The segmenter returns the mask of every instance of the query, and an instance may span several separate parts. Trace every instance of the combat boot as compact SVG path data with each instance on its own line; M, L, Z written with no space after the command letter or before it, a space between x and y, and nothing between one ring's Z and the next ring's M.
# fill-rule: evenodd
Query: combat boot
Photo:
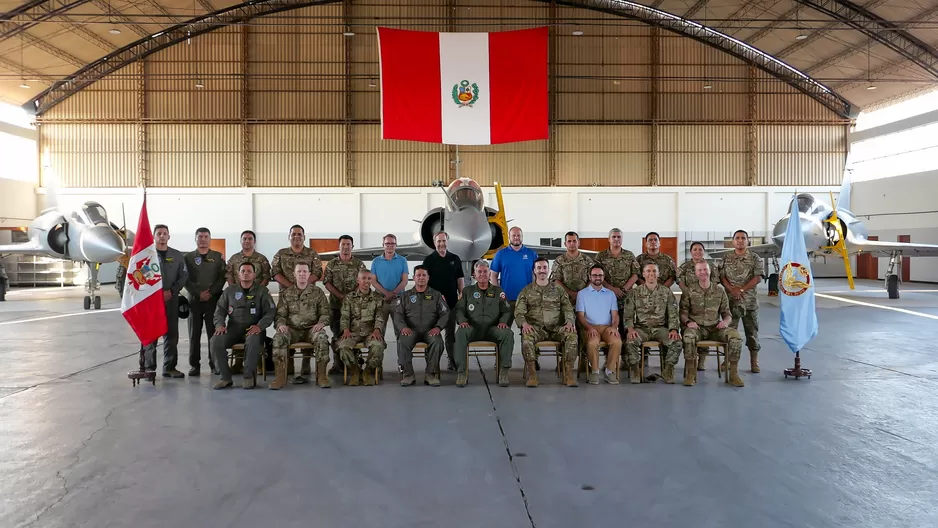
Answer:
M696 382L697 362L696 360L689 359L685 359L684 376L684 386L694 386Z
M744 383L738 375L738 361L730 362L728 375L729 381L733 386L738 387L743 387Z
M465 387L467 384L467 377L468 379L467 373L463 372L458 372L457 375L456 386L459 387Z
M498 382L501 387L509 387L509 382L508 373L509 369L505 368L499 369Z
M366 364L361 370L362 378L362 385L366 386L370 386L375 385L374 373L373 368Z
M537 387L538 385L537 371L534 361L526 361L526 369L528 374L528 378L526 382L526 387Z
M754 373L759 373L760 371L758 360L758 350L750 350L751 372Z
M242 385L243 389L254 389L255 387L255 381L253 376L245 376L242 382Z
M424 384L434 387L440 387L440 378L438 373L432 374L425 373L424 380Z
M328 376L328 360L317 362L316 371L317 379L317 383L320 388L331 388L331 382Z
M630 365L630 384L637 384L641 383L641 376L640 369L639 365Z
M348 386L360 386L360 380L361 370L357 362L352 365L347 367L348 375Z
M702 351L698 353L698 357L696 369L699 371L706 371L705 365L705 361L709 353Z
M567 387L578 387L578 383L574 366L573 365L573 361L567 361L564 366L565 378L566 378L565 382Z
M278 390L286 386L287 380L286 358L274 356L275 374L275 378L273 382L269 384L268 388L274 390Z
M674 365L670 364L666 364L662 370L662 376L666 384L674 384Z

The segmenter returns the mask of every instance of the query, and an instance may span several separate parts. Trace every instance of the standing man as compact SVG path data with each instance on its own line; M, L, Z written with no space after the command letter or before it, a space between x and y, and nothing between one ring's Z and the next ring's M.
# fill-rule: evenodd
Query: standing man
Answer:
M609 248L596 255L595 262L603 267L604 279L603 286L614 293L617 299L617 303L619 310L623 307L626 294L636 282L641 271L634 253L622 247L622 231L618 228L614 228L609 231Z
M0 301L5 301L5 295L8 288L8 277L3 265L2 260L2 255L0 255ZM126 270L126 264L125 267Z
M670 288L676 277L676 266L673 258L669 255L660 252L660 236L655 232L649 232L645 237L645 243L646 251L640 254L638 258L638 262L641 269L644 270L646 264L653 261L658 267L658 283Z
M224 389L232 386L231 371L228 366L226 350L236 344L245 343L245 351L243 389L251 389L255 388L254 375L262 350L262 337L265 329L273 323L276 313L276 306L267 288L256 282L254 264L244 261L239 268L239 281L237 285L225 289L219 301L214 314L215 332L216 339L211 339L211 350L220 371L221 379L213 385L213 389Z
M729 363L728 380L736 387L745 386L738 375L738 364L741 354L742 342L737 330L731 327L732 317L726 292L720 285L710 280L710 265L704 261L695 264L695 272L698 282L689 284L680 301L680 318L684 328L683 340L685 360L684 386L693 386L696 382L697 342L709 339L727 343L727 359Z
M482 339L497 342L499 355L497 359L500 365L498 380L499 385L505 387L509 386L508 373L511 367L511 359L514 343L513 334L509 325L511 311L505 294L500 287L489 283L489 264L484 260L478 260L474 266L474 273L477 283L466 288L456 305L455 314L459 327L456 331L456 349L457 386L464 387L467 383L468 343Z
M342 304L340 319L341 336L338 342L338 348L341 359L349 371L349 386L358 385L360 372L363 386L374 385L376 381L373 376L374 369L382 367L386 346L383 329L386 325L386 317L384 296L371 288L373 274L366 270L360 270L357 275L357 289L347 295ZM359 367L360 351L354 346L360 342L366 345L369 351L363 371Z
M618 330L619 324L618 300L612 291L604 287L604 272L601 265L595 264L589 269L590 285L578 292L576 304L577 317L581 327L580 340L586 342L590 371L588 378L590 384L599 385L599 343L604 340L609 347L604 372L607 383L618 384L617 373L610 370L608 365L617 365L621 352L622 340Z
M323 274L322 262L317 252L305 245L305 231L303 227L297 224L292 226L289 233L290 246L279 250L273 258L271 270L274 279L280 286L282 291L295 284L294 270L297 261L308 262L310 270L310 284L315 284Z
M534 273L536 278L534 282L523 289L518 298L515 310L515 322L521 327L522 341L522 352L528 373L527 387L537 387L538 382L535 366L535 346L538 341L551 340L559 342L558 361L562 361L564 366L564 378L568 387L577 387L578 383L573 372L573 365L577 356L577 336L575 330L575 315L568 293L560 286L548 279L548 261L539 257L535 262Z
M375 278L374 286L377 291L385 297L385 314L384 323L382 327L382 338L385 334L388 319L394 319L394 336L398 335L400 330L396 325L397 321L390 315L397 297L406 287L408 280L408 266L407 261L403 256L396 254L397 240L395 235L389 233L383 237L383 245L384 251L383 255L373 260L371 266L371 271Z
M177 370L178 350L179 295L187 280L188 274L184 254L168 246L170 235L168 227L164 224L157 224L154 229L155 245L160 262L160 272L162 276L163 298L166 312L167 332L163 337L163 377L184 378L184 374ZM146 370L156 370L156 340L144 347Z
M764 264L762 258L748 250L748 232L738 229L733 235L734 251L724 258L721 274L722 283L729 295L729 306L733 316L731 328L737 329L741 318L746 338L746 344L750 353L751 373L759 373L758 354L761 347L759 340L759 304L755 289L764 276Z
M213 374L218 374L212 355L210 343L214 332L213 318L216 305L226 282L226 265L222 254L210 249L211 233L207 227L199 227L195 234L197 249L184 255L185 263L188 274L186 288L190 314L188 319L190 376L200 376L201 344L201 336L204 323L209 343L209 358L210 368Z
M523 233L520 227L512 227L509 231L509 245L497 252L491 264L490 281L492 285L501 287L507 298L511 311L508 324L511 325L514 320L514 311L517 298L523 288L533 281L534 262L538 257L535 252L523 244Z
M265 287L269 284L271 268L268 258L262 254L255 251L256 239L255 233L249 229L242 232L240 240L242 249L243 250L231 256L227 264L226 281L229 286L233 286L239 281L238 272L240 265L244 262L251 262L257 271L256 274L256 281L261 285Z
M681 352L680 320L678 307L673 291L658 283L658 264L649 260L643 267L643 284L630 291L623 310L623 324L627 331L627 349L630 366L630 383L635 384L640 383L640 364L642 352L642 342L656 340L666 352L662 376L667 384L674 384L674 367L680 358Z
M395 298L395 306L392 311L396 327L401 329L397 340L398 362L403 371L402 386L414 385L416 381L413 366L413 349L415 344L421 341L427 343L425 355L426 365L424 384L437 387L440 385L439 373L441 356L444 346L441 334L451 316L443 295L428 286L429 278L426 268L422 265L415 266L414 287Z
M588 271L593 262L591 258L579 251L579 237L576 232L570 231L565 234L565 241L566 253L557 257L554 262L550 276L550 280L566 291L570 299L571 303L575 303L578 292L589 284Z
M424 258L423 265L429 273L429 287L443 294L450 312L453 310L464 287L464 274L461 260L459 256L447 251L449 236L446 232L440 231L434 237L434 243L437 250ZM448 370L456 370L454 349L455 341L455 317L448 317L445 332L445 346L448 356Z
M276 378L269 388L279 389L285 386L288 373L287 362L293 360L288 357L288 346L298 342L307 342L312 344L317 364L317 382L320 388L327 388L331 387L327 372L329 356L329 340L325 330L330 321L329 307L325 295L320 288L310 283L310 264L305 261L295 262L293 275L296 283L280 293L276 311L276 333L273 340L273 351ZM301 373L293 379L293 384L305 384L308 380L301 374L310 371L310 358L304 357L302 361Z
M341 372L340 364L341 360L338 352L337 343L341 333L340 318L342 302L346 295L355 290L358 282L357 278L360 271L366 271L366 267L361 260L352 256L352 250L354 246L353 236L348 235L341 235L338 241L340 255L332 259L327 263L322 283L329 292L329 300L331 312L330 324L333 336L332 342L334 363L328 374L337 374Z

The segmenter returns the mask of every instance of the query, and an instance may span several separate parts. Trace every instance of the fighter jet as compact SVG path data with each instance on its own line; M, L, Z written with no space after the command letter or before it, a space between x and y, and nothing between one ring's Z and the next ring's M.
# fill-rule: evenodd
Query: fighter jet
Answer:
M801 230L804 235L807 254L812 258L833 254L843 259L850 290L855 289L849 258L850 255L868 254L890 259L886 273L885 284L889 299L899 299L897 267L903 257L938 257L938 245L868 240L868 229L850 209L851 180L849 169L843 181L836 205L831 194L831 205L817 200L811 194L797 194L793 200L797 200ZM769 276L769 295L777 295L779 267L778 259L781 253L787 228L791 215L787 214L774 225L771 243L750 246L749 250L771 261L775 272ZM735 250L729 249L709 252L711 257L720 258Z
M105 209L97 202L90 201L84 203L79 209L64 211L56 207L45 208L40 215L30 223L27 232L28 242L0 246L0 254L20 254L62 259L86 264L90 271L84 299L84 309L101 309L101 297L94 294L99 288L97 277L99 264L114 262L125 256L128 239L132 244L132 233L115 225L109 221Z

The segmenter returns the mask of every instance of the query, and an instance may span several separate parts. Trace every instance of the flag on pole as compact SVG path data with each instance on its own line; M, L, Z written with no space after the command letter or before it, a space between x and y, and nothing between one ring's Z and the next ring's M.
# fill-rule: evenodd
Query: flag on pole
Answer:
M491 33L444 33L415 31L378 27L378 37L381 89L381 122L383 139L409 140L456 145L484 145L548 139L548 27Z
M145 195L131 255L126 271L127 275L123 294L121 312L144 346L155 341L167 332L167 325L164 301L159 257L156 250L155 244L148 217Z
M779 281L781 317L780 322L780 334L793 353L801 350L818 333L818 324L815 307L814 279L807 253L801 225L797 199L793 199L781 255L783 266L780 272Z

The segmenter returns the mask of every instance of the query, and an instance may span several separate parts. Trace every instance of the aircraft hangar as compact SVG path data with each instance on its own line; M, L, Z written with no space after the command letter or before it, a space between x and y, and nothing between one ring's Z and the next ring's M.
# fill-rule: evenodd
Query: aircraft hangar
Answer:
M934 526L935 405L938 257L938 0L567 0L348 0L340 1L272 0L0 0L0 372L0 493L0 526L291 526L306 523L342 526L603 526L614 522L647 526ZM215 390L207 328L191 339L192 311L133 318L152 274L139 257L144 211L149 228L165 224L171 249L197 253L198 228L210 229L207 245L224 263L240 252L246 230L269 261L290 244L293 226L326 267L348 234L365 268L372 269L390 232L407 260L407 291L442 228L470 286L474 261L487 260L509 244L508 228L521 227L524 243L555 266L571 230L588 259L609 248L611 229L620 229L623 249L641 258L652 231L676 267L691 258L697 242L721 277L738 229L759 259L757 369L749 323L740 324L739 387L712 356L685 388L686 349L668 384L656 345L634 385L628 367L594 381L578 359L575 391L549 349L537 359L538 389L530 389L518 325L505 386L492 356L470 354L465 388L443 354L438 388L423 385L426 357L415 358L417 387L402 387L397 324L388 324L378 386L352 387L334 362L329 391L318 386L315 360L309 382L267 391L276 378L270 351L280 323L269 324L255 391L245 391L236 372L233 390ZM178 330L176 378L166 374L166 336L156 345L159 369L144 368L140 332L159 318ZM534 125L535 139L459 143L445 134L474 132L463 118L488 110L484 127ZM390 137L401 115L409 124L442 120L443 140ZM805 244L803 263L785 256L782 245L794 199ZM438 41L397 55L382 30L408 30ZM497 49L493 39L541 27L544 36L532 44ZM794 379L791 334L810 335L796 356L805 368ZM690 291L676 282L669 287L678 313ZM428 77L414 74L424 55L438 60ZM279 306L284 290L272 273L268 291ZM415 96L431 77L432 104ZM187 283L165 298L190 297ZM496 109L498 90L516 94ZM392 75L389 64L403 64L408 76ZM527 65L532 70L495 69L497 64ZM167 270L157 287L172 290Z

